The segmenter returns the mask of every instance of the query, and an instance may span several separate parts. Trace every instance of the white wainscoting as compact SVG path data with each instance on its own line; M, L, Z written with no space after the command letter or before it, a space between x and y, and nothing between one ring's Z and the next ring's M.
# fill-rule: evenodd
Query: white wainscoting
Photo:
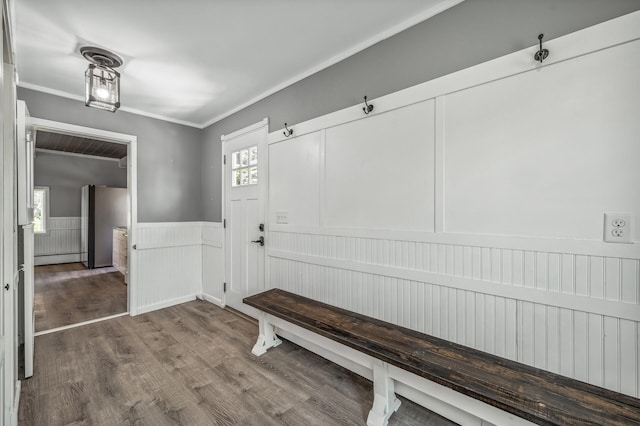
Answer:
M224 282L223 244L224 235L221 223L201 222L172 222L168 223L138 223L137 257L138 261L137 278L137 296L138 314L191 300L200 295L212 302L224 306L223 280ZM35 265L75 262L80 262L80 241L81 217L52 217L49 221L49 229L47 234L36 234L35 239Z
M475 246L288 232L269 232L269 284L305 296L514 360L638 397L640 354L639 260Z
M533 47L372 101L376 110L366 117L359 105L293 126L295 137L284 138L280 129L269 135L269 183L267 249L267 287L279 288L635 397L640 395L640 227L628 229L634 244L603 243L604 212L625 212L640 221L640 196L627 190L640 182L638 101L640 62L627 60L640 54L640 13L636 13L548 42L553 57L541 65L532 60ZM631 153L622 161L611 160L616 152Z
M223 307L225 306L225 302L223 288L225 276L224 265L224 230L221 223L216 223L206 222L202 224L202 297L206 300Z
M221 231L216 232L219 224L200 222L173 222L169 223L139 223L137 245L137 313L139 314L159 309L192 300L201 295L203 291L203 279L206 270L209 295L214 296L222 295L215 292L216 278L223 274L222 249L214 246L219 243ZM205 252L208 257L204 260ZM220 304L224 298L220 297Z
M64 263L79 262L81 249L80 245L81 217L50 217L48 223L48 229L46 234L35 234L34 244L35 261L35 265L40 265Z

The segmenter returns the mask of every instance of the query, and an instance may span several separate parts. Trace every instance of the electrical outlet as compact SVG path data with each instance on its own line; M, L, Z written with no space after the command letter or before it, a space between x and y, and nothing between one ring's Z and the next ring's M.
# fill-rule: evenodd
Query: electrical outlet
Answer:
M617 228L621 228L625 226L626 224L626 220L620 218L616 218L611 221L612 225Z
M279 211L277 212L276 213L276 223L279 224L288 224L288 212L284 211Z
M605 213L604 218L604 242L628 243L632 243L632 215L627 213Z

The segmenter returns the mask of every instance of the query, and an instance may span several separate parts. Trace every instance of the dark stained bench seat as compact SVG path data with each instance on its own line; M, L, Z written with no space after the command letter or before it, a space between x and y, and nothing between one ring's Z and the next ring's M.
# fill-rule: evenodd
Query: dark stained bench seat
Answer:
M517 416L539 425L627 425L640 424L640 399L635 398L493 355L448 341L342 309L278 289L273 289L244 299L244 303L272 316L276 317L359 351L379 360ZM280 342L274 334L272 338L273 344L268 344L262 352Z

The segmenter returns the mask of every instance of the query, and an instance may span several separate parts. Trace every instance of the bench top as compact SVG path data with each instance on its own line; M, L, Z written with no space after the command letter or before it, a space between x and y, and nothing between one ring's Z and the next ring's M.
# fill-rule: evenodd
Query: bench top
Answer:
M621 425L640 424L640 399L635 398L497 356L307 298L279 289L273 289L244 299L245 304L282 319L434 382L538 424L545 425Z

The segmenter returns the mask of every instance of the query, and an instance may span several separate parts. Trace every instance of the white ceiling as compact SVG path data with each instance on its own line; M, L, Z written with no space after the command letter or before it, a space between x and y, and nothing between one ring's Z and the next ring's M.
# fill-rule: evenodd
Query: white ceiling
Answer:
M20 86L80 99L84 97L84 73L88 62L78 54L80 46L91 45L106 48L123 57L121 88L121 109L198 127L210 124L282 88L458 3L463 0L113 0L108 2L92 0L20 0L15 2L15 35L16 57Z

